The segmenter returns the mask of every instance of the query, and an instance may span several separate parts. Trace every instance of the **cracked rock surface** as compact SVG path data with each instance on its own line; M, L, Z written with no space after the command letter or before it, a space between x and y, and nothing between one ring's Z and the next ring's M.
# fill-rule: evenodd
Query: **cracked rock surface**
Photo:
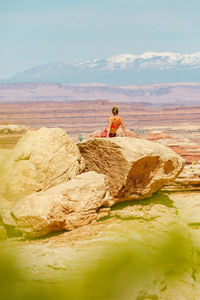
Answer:
M104 139L100 138L92 139L82 143L78 143L79 149L86 162L86 170L91 171L95 171L106 175L111 196L113 196L112 204L119 202L123 198L130 200L142 199L151 195L164 185L174 180L182 170L184 166L184 161L180 156L170 149L162 145L144 140L133 138L123 138L108 139Z

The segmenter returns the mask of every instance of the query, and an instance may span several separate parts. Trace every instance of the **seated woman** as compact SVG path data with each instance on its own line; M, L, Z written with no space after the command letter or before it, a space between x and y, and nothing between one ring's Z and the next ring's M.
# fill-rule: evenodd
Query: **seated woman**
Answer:
M123 118L118 116L118 112L119 112L117 107L113 107L112 110L112 112L113 116L109 117L109 122L108 124L106 137L116 137L116 133L117 131L120 126L121 125L124 135L127 136L127 134L123 119Z

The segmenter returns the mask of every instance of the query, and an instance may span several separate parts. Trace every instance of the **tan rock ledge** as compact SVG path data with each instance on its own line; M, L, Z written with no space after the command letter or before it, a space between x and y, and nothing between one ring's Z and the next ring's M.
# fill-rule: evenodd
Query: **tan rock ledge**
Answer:
M120 201L124 198L129 200L138 199L142 199L149 196L156 191L176 178L182 170L184 166L184 159L183 159L171 149L161 144L139 139L117 137L115 138L99 138L93 139L77 144L81 153L85 160L86 164L86 171L95 171L106 175L110 194L114 199L109 201L108 205L111 205Z

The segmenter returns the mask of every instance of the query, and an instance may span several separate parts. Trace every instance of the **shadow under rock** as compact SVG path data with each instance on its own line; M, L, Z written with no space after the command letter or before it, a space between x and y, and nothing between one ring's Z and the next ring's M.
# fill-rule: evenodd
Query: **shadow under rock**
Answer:
M42 236L36 237L29 237L24 235L24 237L22 234L21 238L20 236L18 240L19 242L30 241L45 240L52 237L61 235L69 231L67 230L62 230L58 231L52 232Z
M130 206L139 205L146 206L152 204L161 204L166 206L167 207L172 208L176 208L173 204L173 202L166 193L158 192L156 193L155 193L150 197L140 200L132 200L128 201L120 202L114 205L111 209L112 210L120 210L126 207Z

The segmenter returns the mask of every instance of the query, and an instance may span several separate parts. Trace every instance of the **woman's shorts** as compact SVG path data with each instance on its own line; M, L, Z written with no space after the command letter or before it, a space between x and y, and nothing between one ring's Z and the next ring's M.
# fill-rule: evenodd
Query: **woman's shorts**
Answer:
M116 137L116 133L109 133L109 137Z

